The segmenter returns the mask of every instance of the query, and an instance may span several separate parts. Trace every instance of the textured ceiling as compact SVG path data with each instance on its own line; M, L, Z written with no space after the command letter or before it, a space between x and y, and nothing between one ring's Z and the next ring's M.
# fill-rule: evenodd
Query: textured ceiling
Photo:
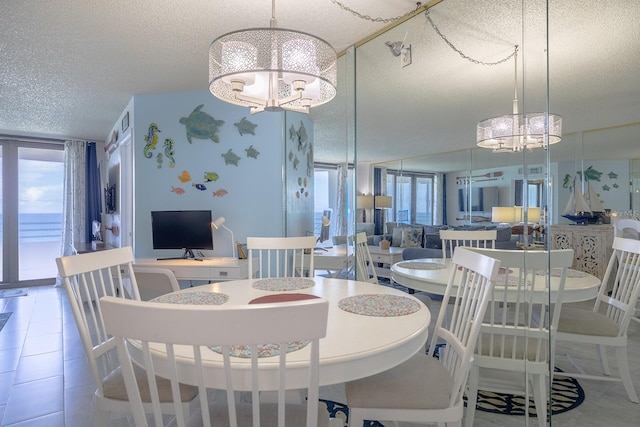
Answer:
M104 140L133 94L207 90L208 67L207 52L210 41L227 32L244 28L268 26L271 15L270 0L117 1L28 0L4 2L0 19L0 134L27 135ZM477 120L510 112L513 95L513 60L496 66L480 66L462 58L439 37L421 14L358 48L358 159L368 162L403 158L473 147ZM640 1L549 0L549 65L551 110L564 116L565 134L640 122ZM524 89L519 93L521 110L544 110L545 89L544 36L543 0L511 0L444 0L432 8L430 14L440 29L464 54L489 63L508 55L516 43L522 46ZM276 14L279 26L309 32L327 40L338 52L385 27L386 23L366 21L339 7L334 0L276 0ZM395 17L411 11L417 3L408 0L341 0L344 5L371 17ZM404 39L413 47L413 64L402 69L383 42ZM343 136L318 138L317 159L333 161L337 151L344 152ZM327 116L340 114L340 105L327 105Z

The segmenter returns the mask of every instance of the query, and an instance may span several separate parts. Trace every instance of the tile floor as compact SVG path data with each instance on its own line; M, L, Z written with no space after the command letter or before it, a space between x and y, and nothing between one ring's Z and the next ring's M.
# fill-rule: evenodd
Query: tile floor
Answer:
M14 312L0 334L0 426L25 427L43 426L52 427L67 426L72 427L93 425L93 387L73 317L68 309L64 289L49 287L28 288L28 296L11 298L0 298L0 312ZM572 427L628 426L637 425L640 418L640 404L630 403L621 384L581 380L581 384L585 390L586 396L585 402L578 408L552 418L552 425ZM633 322L629 334L630 343L629 356L635 387L640 393L640 324ZM475 416L476 426L525 426L524 417L490 414L479 411ZM343 386L338 385L323 388L321 397L344 402ZM595 353L587 349L576 355L586 365L595 364ZM128 420L125 415L113 414L111 421L112 426L128 426ZM557 367L568 369L565 358L558 358ZM559 353L566 352L567 348L559 347ZM534 418L527 425L537 425Z

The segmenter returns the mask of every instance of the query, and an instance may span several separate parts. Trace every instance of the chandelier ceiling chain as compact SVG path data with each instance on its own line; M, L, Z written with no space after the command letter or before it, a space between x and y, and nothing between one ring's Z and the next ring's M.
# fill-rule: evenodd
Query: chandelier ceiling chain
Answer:
M431 18L429 14L429 9L425 13L426 18L436 32L445 42L449 47L459 54L462 58L467 60L473 63L481 65L492 66L501 64L509 60L516 55L517 50L517 46L513 53L502 59L495 62L486 62L475 59L469 56L464 53L451 42L439 29L436 25Z
M415 9L401 16L397 16L393 18L382 18L378 17L374 18L368 15L362 14L352 9L340 2L336 0L329 0L333 3L338 6L343 10L349 12L355 16L359 18L373 22L386 23L391 23L402 19L412 14L421 7L422 3L417 1Z

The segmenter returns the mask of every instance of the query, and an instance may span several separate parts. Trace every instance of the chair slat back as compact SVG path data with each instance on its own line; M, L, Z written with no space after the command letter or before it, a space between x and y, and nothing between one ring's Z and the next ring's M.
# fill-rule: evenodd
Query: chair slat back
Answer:
M488 248L494 248L497 237L497 230L440 230L439 232L442 243L442 258L444 259L448 258L447 253L452 257L456 247L460 246Z
M541 363L541 369L547 369L550 354L555 355L553 341L550 343L550 329L555 330L559 321L566 278L568 268L572 265L574 252L571 248L548 251L526 251L491 249L473 249L475 251L500 260L501 269L495 281L489 304L488 310L481 328L476 349L476 361L479 357L494 358L497 369L525 370L525 363ZM550 282L551 275L558 276L558 285L551 293Z
M356 249L355 248L356 268L356 280L378 284L378 280L374 265L367 243L367 236L365 232L356 233L355 243Z
M492 283L498 272L500 261L461 247L454 253L452 261L453 266L435 327L428 353L433 356L439 342L445 340L446 346L439 349L439 360L446 367L454 382L454 387L450 402L450 406L457 404L462 398L470 368L474 349L479 330L489 299ZM448 311L451 312L449 319L445 321Z
M277 344L280 350L278 367L273 369L271 382L277 383L278 397L278 425L284 426L287 358L287 343L309 340L308 346L298 351L308 351L310 355L306 426L315 427L317 422L318 404L319 340L326 335L328 308L328 301L323 298L281 303L217 306L170 304L136 301L127 301L111 297L106 297L101 300L107 331L115 337L135 420L138 427L147 425L129 351L132 346L125 343L128 339L137 340L149 379L159 375L170 380L175 403L179 388L178 371L183 383L188 382L199 387L200 413L203 425L210 426L210 416L205 383L205 363L203 359L217 351L224 366L225 374L218 379L221 390L225 388L230 425L234 426L238 416L235 392L249 388L252 393L252 413L254 426L260 426L259 392L266 389L273 390L273 384L261 384L259 378L258 346L270 343ZM239 373L232 370L236 357L230 357L234 346L249 346L252 360L246 371ZM157 395L152 397L156 426L163 425ZM184 426L187 418L178 403L175 407L177 427ZM185 352L184 346L190 347L189 353L193 354L193 363L184 361L175 355L180 351ZM167 356L160 362L151 355L155 351L165 352ZM193 327L193 325L233 325L233 327Z
M640 221L635 219L629 218L625 218L621 219L614 219L614 237L625 237L625 229L629 229L633 230L638 233L640 233Z
M607 317L614 321L618 326L618 336L626 336L630 321L634 314L640 293L640 240L615 237L613 244L613 252L609 261L594 307L594 311L602 311L601 305L606 306L605 312ZM610 279L613 274L614 278L612 287L609 287Z
M317 239L313 236L308 236L304 237L247 237L248 260L249 276L251 278L254 271L254 262L258 263L257 273L256 278L287 277L302 277L307 270L310 276L313 276L314 266L314 257L313 255ZM305 256L305 250L309 253Z
M132 265L134 259L131 246L114 249L62 257L56 259L58 271L64 283L73 315L75 319L82 342L99 394L103 394L103 379L114 369L119 365L115 353L115 344L113 340L105 330L102 310L98 300L104 296L111 296L121 298L140 299Z

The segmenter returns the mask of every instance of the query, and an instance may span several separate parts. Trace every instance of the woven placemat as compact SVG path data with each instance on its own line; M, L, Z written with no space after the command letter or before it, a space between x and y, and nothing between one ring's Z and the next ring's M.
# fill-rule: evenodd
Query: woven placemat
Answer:
M352 313L360 315L383 317L401 316L414 313L420 309L420 304L414 300L406 297L393 295L379 294L368 294L348 297L340 300L338 304L340 309Z
M270 291L288 291L304 289L314 286L315 282L311 279L299 277L293 277L289 278L270 278L257 280L253 285L254 289Z
M151 300L153 302L180 304L203 305L220 305L226 303L229 298L228 294L208 292L195 291L193 292L179 292L162 295Z
M434 262L403 262L400 266L404 268L416 269L417 270L433 270L446 268L445 264Z

